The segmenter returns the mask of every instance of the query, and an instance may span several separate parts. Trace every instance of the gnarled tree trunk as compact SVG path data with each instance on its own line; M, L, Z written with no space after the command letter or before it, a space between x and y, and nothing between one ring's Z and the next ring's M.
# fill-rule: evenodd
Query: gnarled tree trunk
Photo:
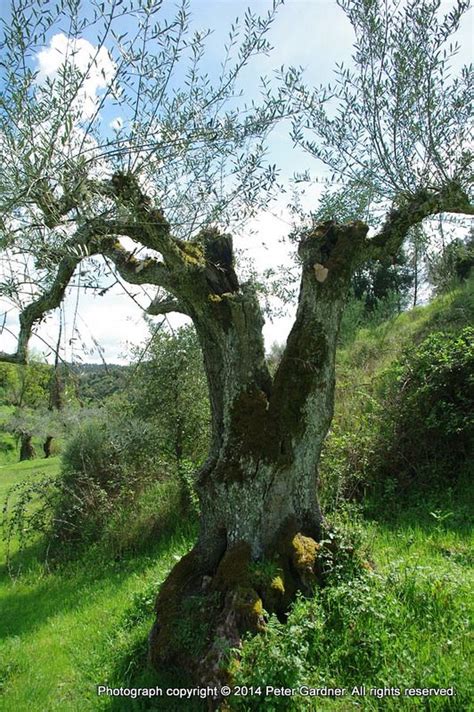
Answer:
M197 487L201 508L200 533L195 549L180 561L162 587L156 604L157 620L151 636L151 659L157 667L165 661L194 666L200 680L217 681L222 663L223 640L234 648L245 630L259 630L263 624L262 607L283 614L298 589L307 590L317 578L316 558L323 520L317 497L317 468L321 450L333 413L336 339L354 263L360 253L368 229L361 222L342 226L326 222L301 241L302 277L297 314L280 364L272 380L266 365L262 333L263 319L252 287L244 285L234 292L210 293L204 301L193 294L186 307L193 320L201 342L208 379L213 421L213 436L210 457L198 476ZM189 605L196 605L201 613L195 613L207 629L200 659L184 660L178 632L184 618L189 619ZM268 582L255 573L261 561L272 563L276 575Z

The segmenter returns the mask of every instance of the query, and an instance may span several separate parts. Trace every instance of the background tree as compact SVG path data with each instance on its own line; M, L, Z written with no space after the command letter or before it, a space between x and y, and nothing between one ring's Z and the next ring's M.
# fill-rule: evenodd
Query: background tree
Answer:
M13 434L19 445L19 461L32 459L37 455L33 442L33 436L38 435L37 418L34 411L38 409L45 409L48 398L48 386L51 369L47 364L39 362L32 358L27 365L3 364L0 378L3 386L3 403L13 407L13 411L3 420L2 429Z
M465 238L456 237L438 253L431 257L428 264L428 276L429 280L437 292L441 293L449 290L455 284L464 281L469 278L474 266L474 231L471 227L471 229Z
M3 103L1 128L9 154L16 158L5 182L4 197L17 222L6 224L4 246L36 256L37 267L44 270L43 292L22 311L18 351L3 358L24 361L31 328L46 311L58 305L80 261L101 254L126 282L159 287L148 311L153 315L179 311L192 318L202 350L210 397L212 432L208 459L195 478L201 511L199 536L195 548L177 564L162 587L156 605L157 621L151 636L151 659L156 666L169 662L187 665L208 681L220 679L226 649L237 646L244 630L259 631L264 624L263 607L283 615L297 590L308 591L321 578L321 546L334 554L334 545L323 545L323 522L316 491L316 474L320 451L333 415L335 353L340 322L354 270L368 260L395 258L410 230L426 218L446 212L474 214L468 193L471 159L468 143L471 75L466 68L458 79L446 77L450 54L443 53L468 4L461 1L441 20L438 0L410 0L402 5L374 0L343 0L342 4L357 35L353 70L340 69L335 87L314 91L305 88L299 71L284 72L285 85L274 100L268 93L262 106L240 113L223 109L225 99L233 101L237 72L253 53L269 49L262 36L271 22L246 15L244 36L235 66L225 64L216 86L196 68L204 50L201 35L186 44L192 64L183 86L173 87L167 73L173 68L186 24L180 14L174 24L157 25L153 8L138 3L140 41L118 38L116 47L126 47L122 58L117 54L109 89L124 108L127 125L125 136L99 142L97 124L73 113L87 72L66 61L55 80L39 87L29 65L34 42L24 15L17 15L7 39L7 104ZM345 192L363 190L372 197L366 203L365 220L315 222L301 233L297 244L301 278L296 317L277 370L271 377L265 358L262 330L263 318L255 286L238 278L228 226L231 210L253 209L273 184L274 170L262 171L262 136L275 119L289 111L294 114L293 135L296 142L342 177ZM207 629L205 644L193 662L175 632L182 618ZM278 572L277 582L255 574L261 561L269 561ZM85 28L73 14L73 40ZM69 152L57 154L53 134ZM158 43L159 52L147 47L148 36ZM27 116L26 129L11 117ZM78 121L84 133L77 146ZM130 250L122 238L134 241Z
M205 459L208 447L210 419L206 377L203 369L201 349L192 325L169 332L159 329L150 335L151 340L145 354L137 352L138 360L133 369L126 395L132 417L142 419L148 426L148 432L154 432L153 441L146 444L164 454L180 469L184 461L199 463Z
M352 281L352 288L355 299L362 300L368 313L373 312L378 304L392 295L396 295L396 308L399 313L407 304L410 288L413 284L414 279L412 271L407 263L407 257L404 252L400 251L395 265L372 260L368 262L355 272Z

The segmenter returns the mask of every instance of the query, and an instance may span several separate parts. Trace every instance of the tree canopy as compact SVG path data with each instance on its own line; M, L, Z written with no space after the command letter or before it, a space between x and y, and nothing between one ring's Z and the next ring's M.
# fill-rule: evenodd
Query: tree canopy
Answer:
M190 33L190 8L185 1L172 17L160 4L135 0L128 5L113 2L101 9L99 5L62 2L57 6L12 2L10 22L3 22L0 119L0 149L3 171L1 194L2 296L22 312L17 354L3 354L3 359L25 361L30 332L46 313L60 304L68 284L74 279L78 287L98 286L100 274L108 268L128 283L159 287L149 312L189 311L180 297L174 274L184 266L200 270L207 261L207 281L216 283L216 265L220 282L215 294L232 292L235 280L224 263L230 259L223 238L215 239L208 228L227 228L269 202L276 179L275 167L264 163L265 141L272 126L282 117L292 117L293 141L327 166L342 184L341 190L327 192L316 217L328 219L368 218L379 231L370 246L371 256L394 255L409 229L427 217L444 212L473 214L468 192L472 174L472 68L464 66L459 76L450 76L450 61L460 48L450 41L470 3L460 0L442 17L439 0L412 1L402 4L372 0L340 0L357 36L352 67L338 66L333 84L313 89L305 85L302 69L281 69L279 86L265 80L258 102L239 99L239 74L256 55L272 50L267 37L280 2L264 18L247 12L243 21L232 25L217 76L211 77L202 67L208 31ZM118 116L105 130L102 113L112 103ZM47 42L56 54L56 71L47 73ZM67 20L69 33L55 31Z

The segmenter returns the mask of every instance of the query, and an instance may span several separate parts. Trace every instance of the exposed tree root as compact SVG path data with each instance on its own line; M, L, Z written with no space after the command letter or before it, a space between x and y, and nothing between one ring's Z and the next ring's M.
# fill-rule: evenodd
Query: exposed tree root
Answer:
M336 545L334 541L325 540L320 543L290 527L280 535L273 552L262 561L252 562L249 545L241 542L226 550L213 573L204 569L197 549L190 551L174 568L160 590L156 603L156 622L150 634L150 661L155 668L176 667L189 672L194 683L220 688L223 684L232 684L232 665L236 664L236 656L231 656L231 652L240 649L244 634L258 634L264 630L268 614L275 613L283 622L298 591L309 596L316 587L324 585L325 571L328 560L334 556ZM219 704L219 699L211 703L214 710Z

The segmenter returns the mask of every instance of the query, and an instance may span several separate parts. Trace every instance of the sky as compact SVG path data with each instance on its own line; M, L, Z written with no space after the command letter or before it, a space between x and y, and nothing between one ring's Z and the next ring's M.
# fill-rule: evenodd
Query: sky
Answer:
M354 37L351 26L345 15L333 0L285 0L268 36L274 48L269 57L261 57L242 75L242 85L255 90L257 77L283 65L304 66L307 84L316 85L330 81L336 62L350 62ZM63 319L62 356L67 360L99 361L103 358L109 363L124 363L128 360L130 346L142 343L149 332L141 311L118 287L103 296L81 295L79 303L78 315L75 319L77 290L70 290L62 314L50 315L38 331L39 337L32 337L31 346L40 353L50 354L57 339L59 318ZM246 227L245 234L236 235L235 244L254 260L258 268L281 265L288 261L287 248L280 242L291 228L290 218L286 205L289 196L281 195L267 212L261 214ZM221 55L223 42L236 15L242 16L249 5L253 11L264 13L272 6L268 0L190 0L195 26L212 28L213 32L206 55L209 71L213 71ZM321 168L307 155L293 148L284 124L272 133L269 143L269 159L278 165L282 182L286 184L293 173L309 169L313 177L322 176ZM58 60L64 40L58 33L36 58L41 79L57 71ZM291 326L292 308L286 316L267 321L263 331L268 348L274 341L284 342ZM472 12L465 18L458 37L463 49L458 62L472 60ZM97 72L85 87L83 101L84 111L93 111L95 96L103 86L104 79L101 72ZM318 185L303 198L306 209L315 209L318 198ZM0 338L0 350L14 350L13 340L4 331ZM111 123L120 119L109 107L105 118ZM164 0L163 11L168 14L174 7L174 1ZM2 0L0 14L8 16L8 0ZM176 326L183 322L183 317L170 317L170 325ZM6 326L14 330L14 315L10 313ZM101 64L107 78L108 66L105 52ZM72 341L74 324L80 337ZM85 38L82 49L87 56L87 40L93 38ZM97 342L102 347L102 358L97 351ZM443 2L441 7L450 7L450 2ZM163 318L155 317L153 322L160 322ZM148 300L138 297L145 305Z

